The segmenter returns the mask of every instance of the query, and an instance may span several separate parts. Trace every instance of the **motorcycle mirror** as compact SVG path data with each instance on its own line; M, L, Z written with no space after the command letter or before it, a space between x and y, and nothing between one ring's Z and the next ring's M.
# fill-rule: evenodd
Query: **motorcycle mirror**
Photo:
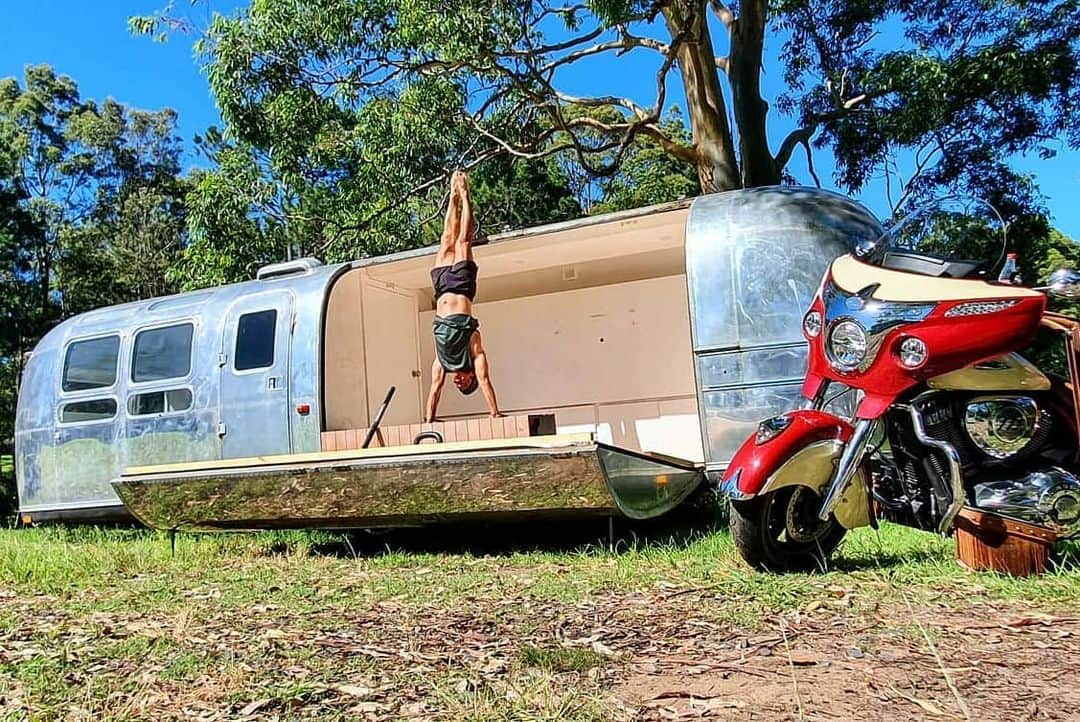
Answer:
M1066 268L1062 268L1053 272L1048 279L1047 289L1050 294L1058 297L1075 300L1080 298L1080 271Z

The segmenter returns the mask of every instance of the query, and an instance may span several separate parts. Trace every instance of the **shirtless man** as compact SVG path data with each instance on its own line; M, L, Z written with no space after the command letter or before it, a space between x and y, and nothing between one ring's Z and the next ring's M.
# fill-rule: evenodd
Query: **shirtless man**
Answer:
M476 292L477 266L473 259L472 244L475 229L468 178L464 172L455 171L451 179L451 193L438 252L431 273L436 299L436 314L432 323L437 357L432 368L432 382L427 400L425 422L434 422L446 375L451 374L454 384L462 394L469 395L480 387L492 417L500 416L495 393L490 378L489 364L478 328L480 323L472 315L472 307Z

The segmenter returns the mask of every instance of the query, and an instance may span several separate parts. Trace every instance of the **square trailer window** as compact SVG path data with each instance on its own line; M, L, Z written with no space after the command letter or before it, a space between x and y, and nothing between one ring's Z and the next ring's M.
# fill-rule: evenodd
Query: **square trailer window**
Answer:
M132 379L135 383L186 377L191 367L193 324L185 323L166 327L144 330L135 335L132 368Z
M72 402L61 406L60 423L72 423L107 420L114 418L117 411L117 403L113 398Z
M117 374L117 364L120 341L119 335L73 342L68 347L65 358L62 380L62 390L67 392L110 387L115 383Z
M275 309L241 315L238 321L234 362L234 369L239 371L270 367L274 364L275 336L277 313Z
M148 415L186 411L192 407L192 392L188 389L171 389L173 390L156 391L137 394L128 398L128 413L132 416Z

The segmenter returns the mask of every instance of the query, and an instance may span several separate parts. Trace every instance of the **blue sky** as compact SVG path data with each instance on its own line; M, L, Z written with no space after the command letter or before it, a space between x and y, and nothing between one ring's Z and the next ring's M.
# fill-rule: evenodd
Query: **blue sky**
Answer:
M144 109L171 107L179 111L180 132L189 143L193 135L220 121L207 81L191 51L191 38L176 35L166 44L128 35L127 19L130 15L150 13L163 7L168 0L107 0L98 3L75 0L8 0L0 30L0 77L21 76L24 65L45 63L76 79L84 98L111 98ZM1034 174L1048 200L1056 225L1075 239L1080 237L1080 152L1066 151L1046 162L1035 157L1016 159L1018 169ZM575 69L560 79L568 93L596 92L596 76L604 77L604 93L627 95L651 104L654 87L655 63L646 51L637 51L619 60L595 62ZM190 9L188 0L176 0L178 12L191 12L204 23L209 9L227 12L241 4L232 0L210 0ZM880 215L889 211L881 183L865 190L861 199ZM764 91L768 100L778 92L783 73L779 65L771 64L765 68ZM772 143L776 145L793 123L774 111L769 115ZM814 163L824 185L831 187L832 162L828 152L817 151ZM798 153L790 169L800 181L810 183L803 155ZM669 84L671 101L685 108L678 81Z

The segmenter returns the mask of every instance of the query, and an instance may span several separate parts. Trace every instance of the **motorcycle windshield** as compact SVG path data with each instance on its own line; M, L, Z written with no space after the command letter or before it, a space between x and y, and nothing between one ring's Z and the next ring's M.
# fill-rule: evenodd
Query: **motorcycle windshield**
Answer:
M871 242L863 242L854 249L855 256L867 264L927 276L947 278L991 279L1004 260L1006 243L1005 225L997 210L982 200L965 198L947 198L916 210L890 226L882 236Z

